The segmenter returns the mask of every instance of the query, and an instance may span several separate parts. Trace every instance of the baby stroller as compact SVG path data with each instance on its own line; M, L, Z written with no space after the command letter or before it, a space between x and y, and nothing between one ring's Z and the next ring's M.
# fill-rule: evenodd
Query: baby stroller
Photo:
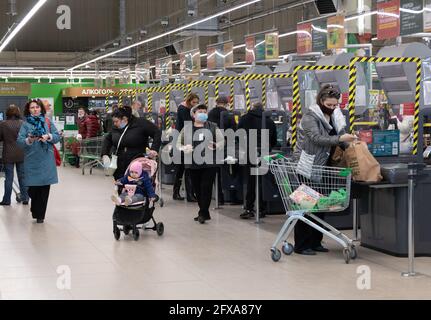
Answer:
M162 222L157 223L154 218L153 215L155 208L155 203L159 200L158 196L151 206L148 196L143 202L133 204L129 206L116 206L113 216L113 231L115 239L119 240L121 236L121 232L122 230L126 236L131 232L135 241L138 241L140 236L140 230L151 230L156 231L159 236L162 236L164 232L164 226ZM138 161L142 164L143 170L147 172L152 179L154 189L157 190L158 181L157 176L158 168L157 161L144 157L133 160L126 172L134 162ZM154 223L152 227L147 227L146 225L150 220ZM118 189L119 195L122 191L122 187Z

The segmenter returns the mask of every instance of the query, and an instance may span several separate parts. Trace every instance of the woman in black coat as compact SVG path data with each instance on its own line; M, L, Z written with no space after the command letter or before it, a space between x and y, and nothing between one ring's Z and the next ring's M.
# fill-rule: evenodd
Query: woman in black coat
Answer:
M118 150L117 169L113 175L116 180L124 176L126 170L132 160L145 154L146 150L149 146L149 138L152 138L151 150L148 156L156 157L160 148L161 142L161 131L151 122L143 118L137 118L132 115L132 111L130 107L116 109L112 114L112 122L113 124L111 132L105 137L102 149L102 154L105 165L110 163L109 157ZM121 136L124 135L119 146L118 146Z

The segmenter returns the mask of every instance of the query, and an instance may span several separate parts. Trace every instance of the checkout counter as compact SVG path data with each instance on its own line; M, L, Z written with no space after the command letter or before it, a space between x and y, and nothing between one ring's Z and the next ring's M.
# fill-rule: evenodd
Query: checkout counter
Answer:
M424 133L431 115L431 107L424 98L425 88L424 82L429 80L424 77L425 72L422 71L422 92L419 123L418 155L413 156L411 152L402 154L399 150L394 150L394 155L387 155L383 157L375 156L381 165L383 181L377 184L358 184L359 190L358 212L360 217L361 235L361 245L365 247L396 256L405 257L408 253L408 207L409 203L408 188L409 164L414 163L425 167L417 171L413 199L414 210L415 246L416 256L431 256L431 211L426 200L431 194L431 166L424 165L424 158L423 149L426 145ZM415 101L416 76L416 63L377 63L376 68L378 76L389 103L398 116L401 111L400 105ZM418 57L423 58L423 69L431 66L424 60L431 56L431 50L419 42L396 46L382 48L377 56L386 57ZM376 132L386 132L378 130Z

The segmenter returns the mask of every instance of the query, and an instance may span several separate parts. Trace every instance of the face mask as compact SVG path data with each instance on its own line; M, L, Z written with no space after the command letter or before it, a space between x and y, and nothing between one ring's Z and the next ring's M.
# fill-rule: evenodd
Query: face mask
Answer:
M206 122L208 119L208 115L205 113L199 113L196 115L196 119L201 122Z
M332 109L327 107L322 104L321 106L320 104L320 107L323 113L330 116L334 113L335 109Z
M119 127L121 129L123 129L128 125L122 121L121 120Z

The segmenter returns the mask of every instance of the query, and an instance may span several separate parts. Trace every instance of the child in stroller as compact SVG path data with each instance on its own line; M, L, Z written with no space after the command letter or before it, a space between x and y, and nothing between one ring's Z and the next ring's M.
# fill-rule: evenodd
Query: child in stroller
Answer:
M115 184L118 186L123 187L123 190L119 196L113 195L111 198L116 205L118 206L122 205L126 206L135 205L139 203L143 203L148 196L152 203L156 199L156 195L153 187L152 182L147 172L143 170L142 164L137 161L133 161L126 173L124 177L116 181Z
M115 239L119 241L122 230L127 236L132 230L134 240L137 241L140 235L139 229L148 230L155 230L160 237L164 232L164 225L160 222L157 224L153 216L155 205L159 198L154 191L157 184L157 162L146 157L142 157L132 161L128 168L124 177L116 182L118 188L118 194L112 196L112 200L117 204L113 215L113 230ZM151 219L153 223L153 227L146 226ZM119 228L121 225L122 229Z

